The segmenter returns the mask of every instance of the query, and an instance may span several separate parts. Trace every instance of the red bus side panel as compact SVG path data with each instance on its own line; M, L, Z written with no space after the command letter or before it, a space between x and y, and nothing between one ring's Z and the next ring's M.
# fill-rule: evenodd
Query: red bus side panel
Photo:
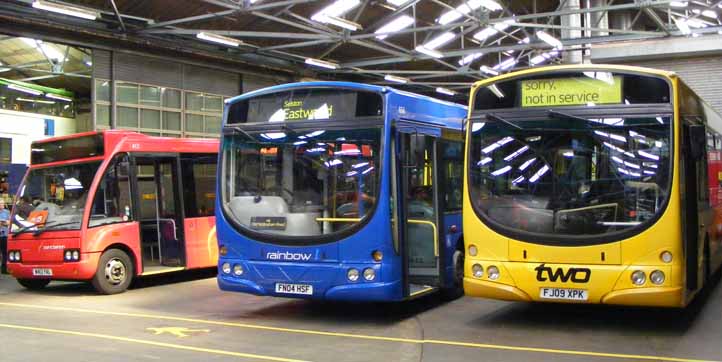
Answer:
M200 217L198 218L187 218L184 223L185 236L186 242L186 267L190 269L193 268L199 268L212 267L216 266L218 258L218 250L215 225L215 217Z
M142 272L140 244L140 231L138 222L127 222L100 226L87 229L84 248L83 252L102 252L110 246L116 244L124 245L132 251L131 257L135 259L136 276Z

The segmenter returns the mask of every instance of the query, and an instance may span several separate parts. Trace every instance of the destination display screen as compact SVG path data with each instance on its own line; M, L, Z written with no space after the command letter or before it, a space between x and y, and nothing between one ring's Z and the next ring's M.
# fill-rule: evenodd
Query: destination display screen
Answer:
M520 84L521 88L521 106L526 107L606 104L619 104L623 102L622 95L622 76L607 76L609 77L563 78L537 79L522 80Z
M669 103L671 99L671 89L669 84L665 79L652 75L628 74L599 71L571 71L521 77L502 81L478 88L474 100L474 109L478 110L578 106L652 104Z
M382 95L370 92L362 92L340 89L318 88L311 88L280 92L243 100L232 104L229 111L228 124L246 123L289 122L316 120L345 120L359 117L382 116Z
M77 159L100 156L104 155L104 139L102 134L97 134L88 136L58 140L49 142L33 142L31 148L31 164L38 164L62 161Z

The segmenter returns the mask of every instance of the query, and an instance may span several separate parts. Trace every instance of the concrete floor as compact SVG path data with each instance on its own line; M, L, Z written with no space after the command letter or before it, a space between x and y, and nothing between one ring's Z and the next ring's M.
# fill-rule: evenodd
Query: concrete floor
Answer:
M211 274L194 272L143 280L126 294L99 297L87 284L54 282L43 292L26 291L7 275L0 276L0 361L98 361L111 362L171 360L176 361L401 361L650 361L722 361L722 289L718 282L686 310L643 309L599 306L509 303L465 297L447 304L434 297L396 304L333 304L226 293L219 291Z

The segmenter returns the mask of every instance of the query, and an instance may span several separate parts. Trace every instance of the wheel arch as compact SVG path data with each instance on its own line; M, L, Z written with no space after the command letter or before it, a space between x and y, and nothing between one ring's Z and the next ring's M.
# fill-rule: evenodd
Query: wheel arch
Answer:
M124 252L128 255L132 262L134 267L134 271L133 275L136 276L140 275L142 272L141 258L126 244L120 243L114 243L107 246L103 251L104 254L107 250L116 249L120 250Z

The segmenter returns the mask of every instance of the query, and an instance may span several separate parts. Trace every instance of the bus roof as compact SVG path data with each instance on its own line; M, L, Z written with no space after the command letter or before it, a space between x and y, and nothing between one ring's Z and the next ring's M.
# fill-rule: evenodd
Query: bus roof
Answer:
M466 106L459 104L442 100L427 96L400 90L391 87L352 82L330 81L315 81L313 82L298 82L272 86L245 93L235 97L225 100L226 104L229 105L239 101L267 94L281 92L294 89L313 88L342 88L354 90L372 92L401 97L401 101L409 105L403 104L407 112L412 113L434 113L432 114L427 114L428 119L419 120L424 122L428 121L438 123L449 128L458 129L462 129L462 118L466 116ZM433 103L439 107L433 110L423 107L424 112L416 111L415 107L420 102L413 102L418 101L426 104Z
M516 77L541 73L557 72L562 71L592 71L592 70L628 72L635 73L644 73L668 78L672 79L677 77L676 73L657 69L642 67L622 65L600 64L575 64L571 65L561 65L537 67L507 73L475 82L472 86L472 92L477 89L487 84L494 83L507 79Z
M219 139L189 138L178 138L150 136L133 131L113 129L113 130L94 131L49 138L33 142L31 162L34 165L68 161L91 157L101 157L114 154L118 152L142 152L193 153L217 153L219 148ZM55 147L56 142L61 148L65 141L71 141L75 139L91 138L95 136L101 136L97 140L102 140L102 145L97 141L89 140L90 143L82 145L68 145L79 157L53 157L43 162L36 162L41 158L46 159L39 155L43 153L53 153L58 151ZM89 153L85 153L83 147L87 148ZM96 154L98 150L103 154ZM39 156L36 160L35 153ZM98 149L97 146L103 146Z

